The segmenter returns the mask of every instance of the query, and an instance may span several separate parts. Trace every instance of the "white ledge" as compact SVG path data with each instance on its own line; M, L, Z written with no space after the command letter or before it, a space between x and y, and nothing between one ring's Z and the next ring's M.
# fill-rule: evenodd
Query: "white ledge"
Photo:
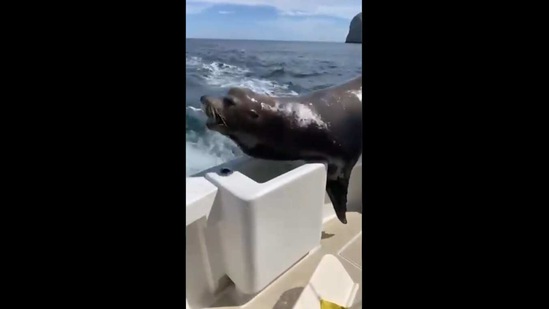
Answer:
M187 226L203 217L208 217L212 207L213 202L218 191L217 187L203 177L186 177L186 226Z
M325 168L324 163L309 163L297 167L264 183L259 183L238 171L234 171L231 175L223 176L213 172L207 173L205 177L210 180L223 186L234 194L243 201L252 201L286 184L297 181L314 171Z

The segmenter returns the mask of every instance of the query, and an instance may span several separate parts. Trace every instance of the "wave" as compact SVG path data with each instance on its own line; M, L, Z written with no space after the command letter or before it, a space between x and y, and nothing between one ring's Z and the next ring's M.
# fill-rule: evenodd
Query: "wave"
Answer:
M278 68L280 69L276 69L270 72L265 75L261 76L265 78L281 77L286 75L286 72L284 68Z
M218 133L210 131L199 132L193 131L187 131L186 136L186 177L211 167L218 165L243 155L242 151L229 139Z
M190 57L186 57L186 66L189 67L195 66L201 63L201 58L196 56L192 56Z
M299 73L293 72L284 68L277 68L262 76L264 78L282 78L280 77L298 78L296 79L305 78L316 77L321 76L327 73L328 72L319 72L303 73Z
M214 61L208 62L199 57L194 56L186 59L187 69L193 69L208 85L221 88L240 87L245 87L250 89L254 92L277 96L286 95L297 95L298 93L290 89L288 84L281 84L275 81L262 77L258 78L252 76L251 72L248 68L230 64L219 61Z
M216 132L208 130L205 125L206 117L200 108L187 106L186 111L186 176L192 175L206 169L223 163L238 157L242 155L242 152L234 142L228 138Z
M301 78L314 77L321 76L327 73L328 72L313 72L311 73L292 73L291 76L297 78Z

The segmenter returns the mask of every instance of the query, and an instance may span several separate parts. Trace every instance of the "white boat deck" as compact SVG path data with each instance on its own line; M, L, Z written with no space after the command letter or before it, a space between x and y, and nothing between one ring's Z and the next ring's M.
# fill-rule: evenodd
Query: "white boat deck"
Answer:
M324 285L331 284L324 292L315 292L316 297L333 302L328 294L350 295L347 303L335 302L348 308L362 308L362 205L361 182L362 174L361 161L355 166L349 190L347 224L343 224L336 218L323 187L325 180L312 184L319 176L314 173L325 172L324 166L292 167L290 172L278 171L279 175L250 175L250 170L265 171L252 163L240 160L230 166L236 175L224 177L205 172L186 184L206 184L199 190L191 190L186 193L195 192L203 198L187 197L187 309L230 309L241 308L258 309L309 308L311 290L313 277L323 278ZM304 223L311 212L301 213L284 198L295 198L286 186L294 179L296 183L302 179L301 189L307 184L318 187L316 192L311 188L304 188L304 192L324 200L324 205L317 208L318 218L322 223L315 230L314 220ZM319 264L331 255L336 258L345 271L334 272L337 268L332 264L319 272ZM351 285L344 286L341 276L346 270ZM246 182L245 175L257 181L244 184L235 184L236 180ZM321 230L316 240L307 233ZM267 194L280 187L283 193ZM246 203L240 204L234 201L234 195ZM296 229L301 223L305 228L301 231ZM243 168L243 164L252 165L250 169ZM252 187L253 194L244 191ZM274 207L282 212L267 210ZM264 225L269 225L269 229L261 230ZM280 239L285 239L288 244L280 243ZM314 205L318 199L312 199L310 203ZM223 210L216 210L221 203ZM284 264L286 257L291 264ZM231 190L238 192L229 196ZM270 200L279 204L269 204ZM303 200L301 207L308 202Z

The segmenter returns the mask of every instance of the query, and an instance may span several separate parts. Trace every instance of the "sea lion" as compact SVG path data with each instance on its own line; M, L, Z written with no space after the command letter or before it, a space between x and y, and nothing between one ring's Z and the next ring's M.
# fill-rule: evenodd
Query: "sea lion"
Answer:
M245 88L231 88L226 96L220 97L203 96L199 99L208 118L206 126L210 129L229 137L249 156L270 160L303 160L309 162L325 161L328 168L327 191L339 220L346 225L347 193L351 171L362 153L362 75L342 84L312 92L301 96L275 97L259 94Z

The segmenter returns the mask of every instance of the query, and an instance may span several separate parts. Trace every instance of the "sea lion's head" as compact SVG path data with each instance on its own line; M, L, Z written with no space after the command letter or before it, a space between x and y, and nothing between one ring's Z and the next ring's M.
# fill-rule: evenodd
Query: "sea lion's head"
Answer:
M234 133L245 132L260 136L267 128L275 129L276 125L276 112L265 107L273 104L271 97L259 95L248 89L242 88L231 88L225 96L218 97L208 96L203 96L199 99L208 118L206 125L208 129L213 130L225 135L229 135Z

